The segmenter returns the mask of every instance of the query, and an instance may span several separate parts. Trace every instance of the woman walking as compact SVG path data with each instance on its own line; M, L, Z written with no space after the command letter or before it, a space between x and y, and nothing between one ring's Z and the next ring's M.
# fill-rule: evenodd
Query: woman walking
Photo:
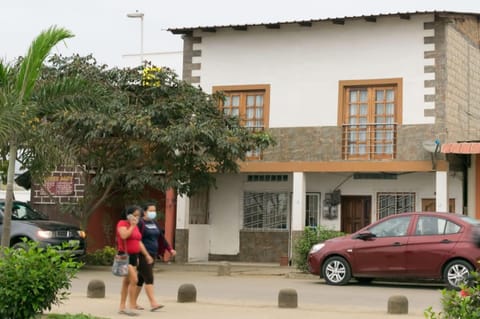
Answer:
M140 217L142 213L142 208L138 206L130 206L122 211L121 220L117 223L116 232L117 246L120 253L127 253L129 256L128 275L123 278L121 290L119 314L124 314L130 316L136 316L139 314L131 310L135 308L136 300L136 285L138 280L137 273L137 268L139 256L143 256L146 264L154 263L152 258L145 248L141 240L142 236L137 226ZM130 309L127 309L126 305L127 297L128 297Z
M166 250L173 256L175 256L176 252L167 241L164 236L163 231L155 220L157 216L156 211L156 207L154 203L146 203L143 208L143 219L138 223L138 228L142 236L142 241L150 256L154 260ZM144 308L140 306L136 302L143 286L145 283L145 291L150 304L150 311L156 311L164 307L156 301L153 284L154 280L153 270L154 262L150 263L140 254L138 270L138 280L135 295L135 308L140 310Z

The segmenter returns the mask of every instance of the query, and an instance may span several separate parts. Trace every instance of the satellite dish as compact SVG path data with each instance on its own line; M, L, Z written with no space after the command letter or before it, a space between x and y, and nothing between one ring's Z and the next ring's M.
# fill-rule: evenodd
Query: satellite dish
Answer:
M440 148L440 142L437 140L425 140L427 141L423 141L422 144L423 147L427 152L434 153L438 152Z

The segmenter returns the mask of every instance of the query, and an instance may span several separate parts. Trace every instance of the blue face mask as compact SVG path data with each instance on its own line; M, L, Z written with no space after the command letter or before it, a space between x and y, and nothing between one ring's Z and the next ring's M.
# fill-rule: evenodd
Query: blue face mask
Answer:
M155 211L148 211L147 213L147 217L151 220L155 219L157 215Z

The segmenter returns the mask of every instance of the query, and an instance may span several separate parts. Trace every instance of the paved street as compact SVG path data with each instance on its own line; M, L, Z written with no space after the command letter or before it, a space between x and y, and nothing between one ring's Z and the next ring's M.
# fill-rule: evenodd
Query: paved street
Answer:
M305 318L362 318L424 318L423 311L431 305L438 311L440 309L441 285L397 284L375 282L368 286L355 284L339 287L328 286L316 277L297 273L294 268L269 266L259 267L232 265L232 276L217 276L216 265L196 265L184 266L171 264L157 266L155 290L158 300L166 305L160 312L139 311L143 318L223 318L280 318L291 319L293 315ZM109 268L83 269L72 283L71 298L61 306L51 310L55 313L86 313L107 318L126 317L117 314L121 279L111 275ZM405 295L409 301L409 315L387 315L387 306L388 298L393 295ZM298 309L286 309L278 308L278 293L283 288L294 288L298 295ZM197 303L176 303L178 288L185 283L192 283L197 288ZM106 283L106 299L91 299L86 297L87 285L93 279L100 279ZM144 292L139 302L148 310L148 305Z

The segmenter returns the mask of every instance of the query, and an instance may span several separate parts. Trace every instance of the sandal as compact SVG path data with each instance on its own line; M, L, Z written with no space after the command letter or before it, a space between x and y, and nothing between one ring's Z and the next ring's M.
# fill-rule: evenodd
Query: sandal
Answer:
M138 305L134 307L134 309L139 310L144 310L144 307Z
M139 314L135 312L125 309L123 310L119 310L118 314L121 314L129 316L139 316Z
M150 311L153 312L154 312L164 307L164 305L157 305L159 306L152 307Z

